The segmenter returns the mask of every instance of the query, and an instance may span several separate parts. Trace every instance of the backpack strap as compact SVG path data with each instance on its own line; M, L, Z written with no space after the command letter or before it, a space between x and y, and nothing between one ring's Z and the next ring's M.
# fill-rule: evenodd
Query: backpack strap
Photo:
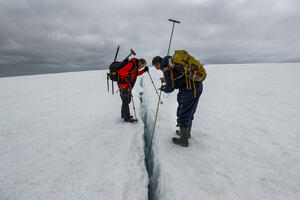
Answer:
M163 72L169 71L170 70L169 67L165 67L163 70Z
M172 88L174 88L174 81L173 72L173 68L172 67L168 67L169 69L172 82Z
M133 66L132 67L130 70L130 72L134 70L136 71L134 72L136 72L134 77L132 78L131 82L128 82L129 85L131 83L132 84L131 87L133 87L136 81L138 74L138 69L137 65L138 59L137 59L134 61L132 60L128 62L131 62Z
M133 64L133 65L131 69L130 70L131 72L134 68L135 70L136 64L135 62L131 60L131 61L128 62Z
M132 61L130 61L132 64L133 65L131 69L129 70L131 71L135 70L136 74L134 78L132 80L136 79L136 78L138 74L137 60L138 61L137 59L136 62Z

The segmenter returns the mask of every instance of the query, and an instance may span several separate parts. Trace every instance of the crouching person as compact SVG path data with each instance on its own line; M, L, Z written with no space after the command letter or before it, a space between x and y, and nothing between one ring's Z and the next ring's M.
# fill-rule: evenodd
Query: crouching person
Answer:
M133 119L133 117L130 113L129 105L131 101L132 94L132 90L135 84L137 77L148 71L148 67L147 66L145 67L146 63L146 59L139 59L133 58L129 60L129 62L125 66L118 71L119 78L118 85L120 92L120 96L122 101L121 112L121 118L123 118L125 122L133 122L137 121L137 119ZM141 68L145 68L142 71Z
M202 93L203 88L202 81L192 81L188 78L186 73L184 73L184 69L178 65L174 67L174 63L171 63L173 67L170 68L171 56L167 56L163 58L157 56L153 58L152 63L155 68L163 71L164 76L165 86L160 89L166 93L170 93L177 89L179 90L177 97L178 106L177 109L177 125L181 129L175 132L180 136L179 138L175 137L172 138L173 143L186 147L188 147L188 140L191 136L191 132L192 122L194 118L194 114L196 111L200 96ZM206 75L205 69L202 79L204 79Z

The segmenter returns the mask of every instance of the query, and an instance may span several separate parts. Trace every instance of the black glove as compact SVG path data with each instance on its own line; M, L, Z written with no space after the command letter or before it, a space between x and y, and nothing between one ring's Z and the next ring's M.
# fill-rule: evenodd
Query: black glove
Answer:
M133 75L129 74L127 76L128 81L131 81L132 80L132 76Z
M143 71L146 72L150 71L149 70L148 66L147 66L145 67L144 67Z

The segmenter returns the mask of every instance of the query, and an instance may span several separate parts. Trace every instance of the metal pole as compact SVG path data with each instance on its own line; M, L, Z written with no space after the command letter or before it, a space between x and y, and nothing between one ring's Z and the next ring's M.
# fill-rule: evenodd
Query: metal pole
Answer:
M158 100L156 112L154 124L151 138L148 152L146 159L147 158L150 156L151 151L150 151L151 149L153 137L155 130L156 124L158 113L159 107L161 96L162 91L160 88L159 98ZM179 23L181 22L171 19L168 20L174 23L173 24L170 40L169 42L168 53L167 55L169 55L170 45L171 45L172 37L174 29L175 23Z
M107 87L109 93L109 73L107 73Z
M153 129L150 141L150 143L147 156L145 157L148 158L149 158L149 156L151 152L150 152L152 144L153 137L155 130L156 124L158 113L160 103L158 102L160 102L162 90L160 90L159 97L157 105L156 113L155 118Z
M175 23L173 23L171 35L169 43L168 51L167 55L169 55L170 48L171 44L172 37L174 29Z
M152 78L149 72L150 71L147 71L149 76L154 88L157 95L159 96L159 95L156 88Z
M112 93L114 96L114 85L113 81L111 81L112 83Z
M172 30L170 39L169 44L168 51L167 55L169 55L170 48L173 34L175 23L181 23L179 21L171 19L168 20L172 22L173 22Z
M150 78L154 88L158 97L159 97L159 95L156 88L152 78L150 75L149 71L148 70L148 74ZM163 101L161 101L161 104L163 104Z
M134 101L133 97L132 92L131 84L129 83L131 94L132 103L135 116L136 121L137 119L135 107Z

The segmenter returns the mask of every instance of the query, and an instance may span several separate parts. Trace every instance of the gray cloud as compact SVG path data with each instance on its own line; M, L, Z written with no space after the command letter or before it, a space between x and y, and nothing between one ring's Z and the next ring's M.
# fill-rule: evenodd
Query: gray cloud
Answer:
M200 0L146 1L140 0L120 1L106 1L88 0L82 1L60 0L0 0L0 66L16 65L63 66L75 67L77 66L106 68L108 63L112 61L117 44L121 45L119 57L123 58L128 54L130 48L134 48L140 57L145 57L149 63L154 55L166 55L171 29L171 24L167 18L174 18L180 20L182 24L176 25L171 49L186 49L193 55L205 63L239 63L262 62L300 62L300 39L299 12L300 2L296 0L233 0L229 1L213 0Z

